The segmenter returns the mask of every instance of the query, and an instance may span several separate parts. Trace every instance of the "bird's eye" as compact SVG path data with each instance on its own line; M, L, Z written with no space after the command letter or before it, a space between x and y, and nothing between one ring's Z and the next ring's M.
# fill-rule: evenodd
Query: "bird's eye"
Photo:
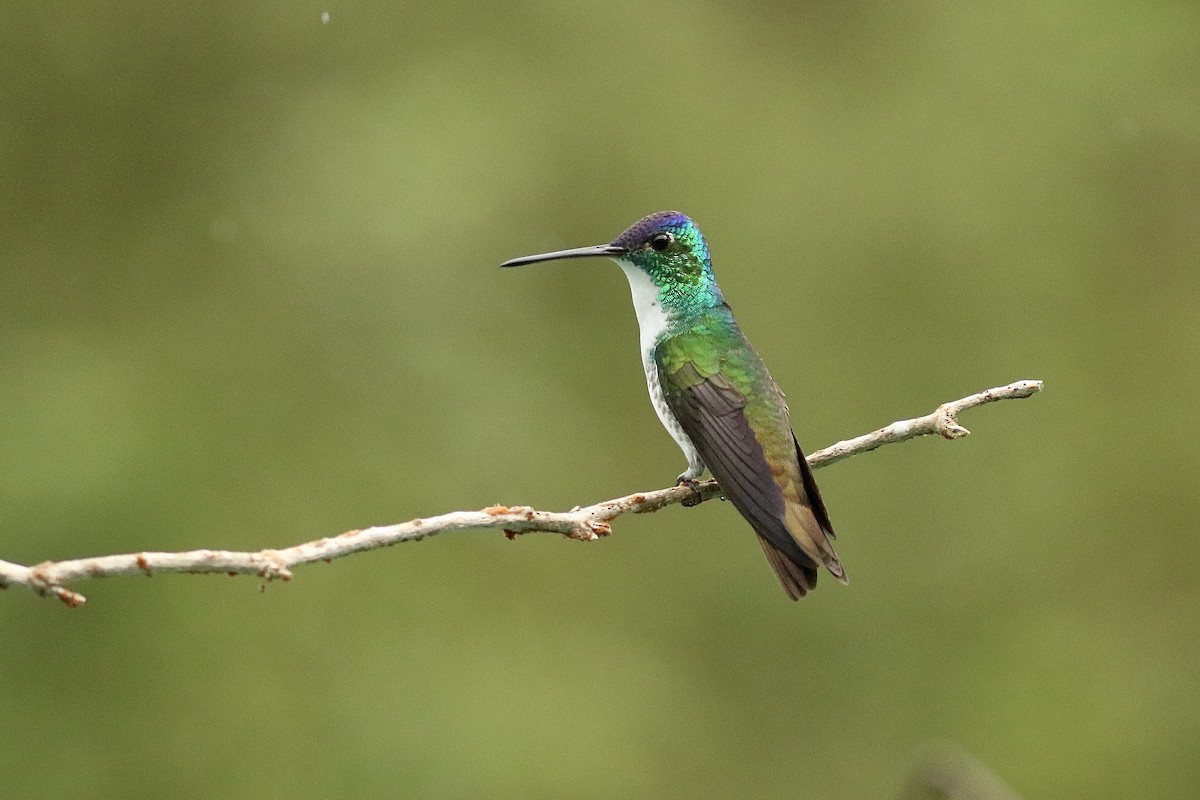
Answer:
M649 246L654 250L660 252L665 251L674 241L674 236L670 233L664 231L653 236L649 241Z

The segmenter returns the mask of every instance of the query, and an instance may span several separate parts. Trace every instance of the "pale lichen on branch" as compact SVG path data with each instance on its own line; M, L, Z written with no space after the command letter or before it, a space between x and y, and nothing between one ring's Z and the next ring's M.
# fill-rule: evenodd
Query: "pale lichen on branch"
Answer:
M389 525L356 530L283 548L248 552L203 549L183 552L147 552L47 562L29 567L0 560L0 589L19 584L43 596L53 595L70 607L82 605L86 598L65 585L87 578L164 573L217 573L254 575L267 580L291 580L293 567L317 561L325 561L456 530L499 528L511 536L533 532L552 532L585 542L610 534L612 520L626 513L649 513L693 498L700 502L720 495L720 487L712 480L697 483L698 499L687 485L637 493L564 512L541 511L527 506L495 506L477 511L461 511ZM943 404L928 415L896 422L867 434L837 443L808 455L808 463L816 469L887 444L933 434L954 440L970 433L957 422L959 412L994 401L1029 397L1042 389L1042 381L1026 380L994 388Z

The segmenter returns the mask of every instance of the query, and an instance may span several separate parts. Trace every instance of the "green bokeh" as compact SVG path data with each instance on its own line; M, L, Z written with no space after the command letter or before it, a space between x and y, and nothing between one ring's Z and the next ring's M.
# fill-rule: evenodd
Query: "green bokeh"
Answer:
M461 5L244 3L17 5L3 14L0 96L0 558L20 562L139 550L276 546L370 524L502 502L562 508L668 484L684 464L646 402L628 291L618 270L600 261L498 271L506 257L607 240L645 212L679 207L706 230L724 291L789 397L803 444L812 449L997 383L1042 377L1045 394L964 414L971 439L895 446L819 472L852 586L828 582L798 606L784 600L746 526L726 503L626 519L599 545L471 532L301 570L289 585L210 577L126 578L80 584L90 603L74 612L14 588L0 596L0 780L11 797L882 798L895 795L923 742L956 741L1029 798L1191 798L1200 795L1200 597L1195 399L1200 393L1200 5L1189 2L877 2Z

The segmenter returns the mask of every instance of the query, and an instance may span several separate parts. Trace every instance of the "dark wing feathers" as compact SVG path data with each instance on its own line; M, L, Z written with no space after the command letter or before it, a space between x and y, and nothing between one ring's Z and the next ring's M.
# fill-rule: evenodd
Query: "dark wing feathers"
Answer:
M782 517L785 510L784 499L775 482L774 477L743 411L745 401L735 389L722 386L715 376L674 393L678 403L673 403L669 394L667 401L709 468L726 490L726 494L739 510L746 506L754 521L768 527Z
M681 368L685 374L672 381L662 381L664 398L727 497L750 523L759 537L765 554L789 596L795 600L816 586L817 564L803 551L784 525L785 499L744 413L745 397L716 374L705 379L689 364ZM818 519L824 527L827 521L810 473L804 463L805 486L820 511Z
M807 500L818 524L822 530L829 539L835 539L836 537L825 506L810 466L798 442L793 433L793 440L795 444L803 486Z

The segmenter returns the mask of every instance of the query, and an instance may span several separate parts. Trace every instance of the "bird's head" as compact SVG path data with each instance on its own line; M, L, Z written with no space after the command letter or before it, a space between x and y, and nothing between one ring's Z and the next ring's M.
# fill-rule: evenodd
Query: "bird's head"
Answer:
M720 299L713 275L708 246L699 228L691 218L677 211L660 211L645 217L633 224L608 244L543 253L509 260L500 266L513 267L549 260L603 256L617 260L623 267L641 270L662 290L677 291L690 295L705 294Z

